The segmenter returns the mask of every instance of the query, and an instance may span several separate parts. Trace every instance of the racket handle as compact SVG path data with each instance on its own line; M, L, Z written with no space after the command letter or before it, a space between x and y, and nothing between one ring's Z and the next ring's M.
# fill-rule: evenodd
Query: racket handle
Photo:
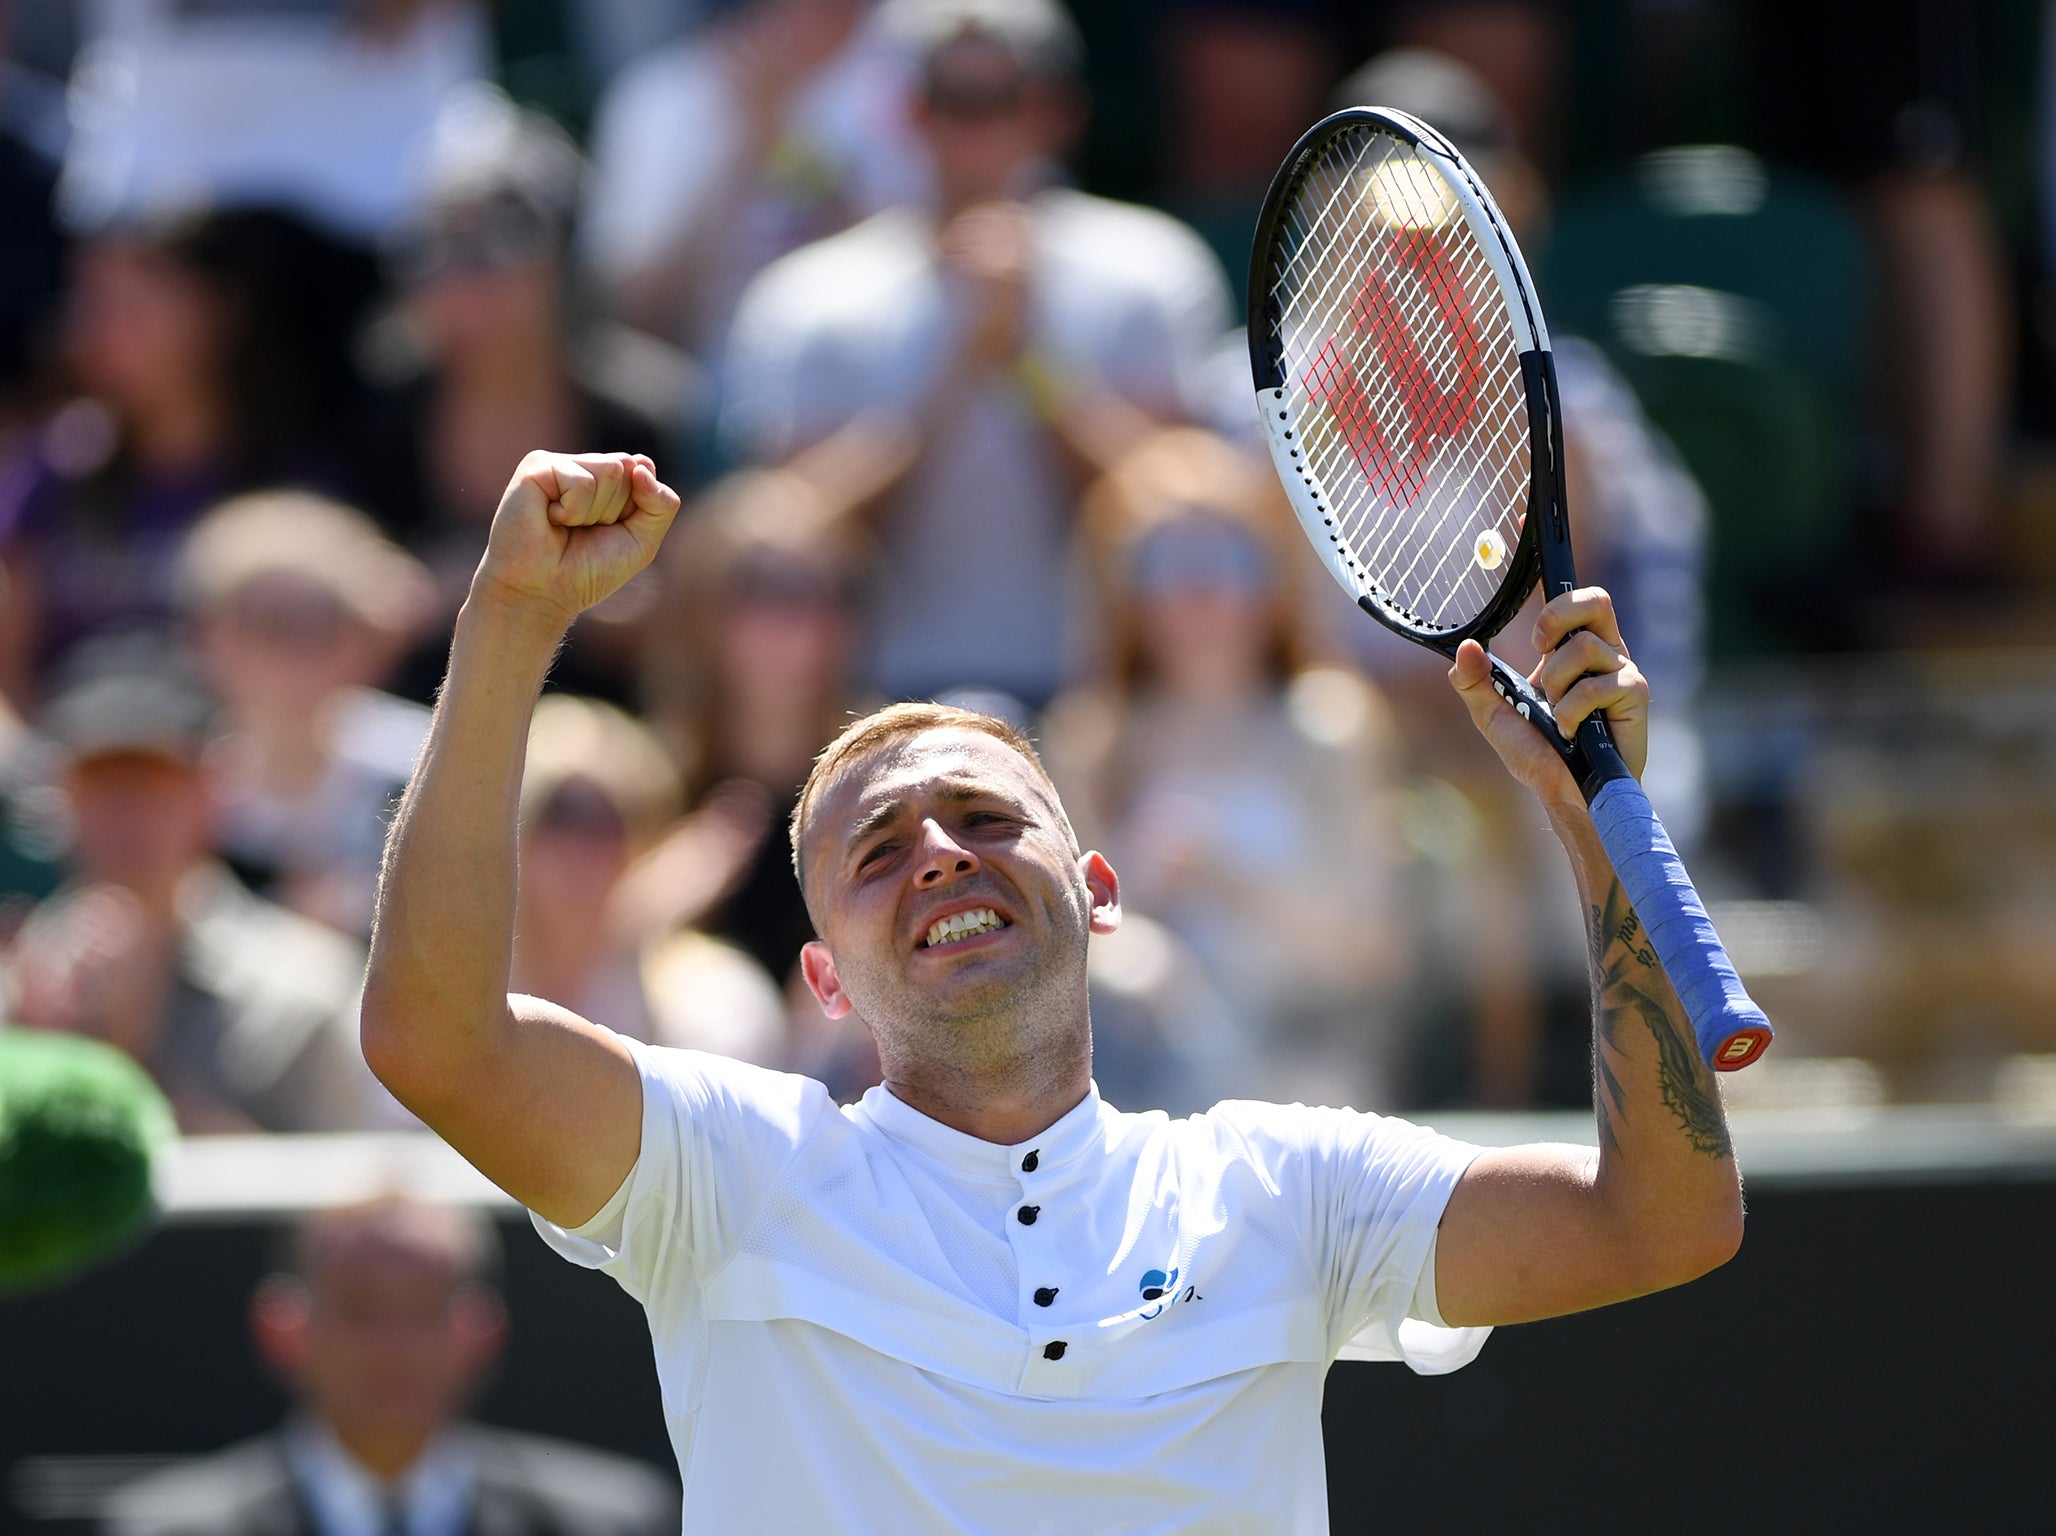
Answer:
M1771 1022L1747 993L1673 845L1639 783L1630 777L1603 783L1589 804L1594 824L1625 891L1693 1025L1702 1056L1718 1071L1734 1071L1757 1060L1773 1039Z

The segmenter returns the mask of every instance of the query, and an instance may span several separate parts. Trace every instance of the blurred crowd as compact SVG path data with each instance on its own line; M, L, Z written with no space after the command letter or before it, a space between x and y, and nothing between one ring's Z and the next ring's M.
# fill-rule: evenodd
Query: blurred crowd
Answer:
M1068 11L1055 0L96 0L0 8L0 961L8 1021L112 1040L151 1070L188 1133L409 1126L361 1065L353 1021L385 823L421 742L452 623L512 467L533 447L647 452L689 505L657 565L575 627L533 725L523 792L515 983L625 1033L813 1074L851 1097L878 1071L861 1019L827 1020L794 975L810 926L790 872L783 822L813 755L856 708L904 696L967 702L1032 725L1082 834L1124 873L1128 925L1092 956L1097 1078L1112 1102L1185 1111L1230 1095L1396 1106L1585 1102L1584 958L1567 876L1426 656L1354 614L1306 552L1256 438L1240 318L1250 235L1266 180L1301 129L1338 104L1380 102L1437 123L1475 160L1529 249L1558 340L1580 573L1611 588L1656 698L1650 793L1718 894L1775 906L1834 884L1797 816L1809 787L1706 725L1710 699L1761 740L1780 665L1943 642L2046 646L2056 482L2032 446L2056 435L2055 34L2036 5L1725 0L1097 0ZM2052 1050L2056 979L2034 964L1962 968L1986 1046ZM1867 1039L1860 1017L1817 1048L1923 1064L1936 1047L1917 1025ZM2055 766L2047 736L2029 740L2025 784ZM2051 838L2045 787L2018 835ZM2013 910L2032 955L2049 916Z

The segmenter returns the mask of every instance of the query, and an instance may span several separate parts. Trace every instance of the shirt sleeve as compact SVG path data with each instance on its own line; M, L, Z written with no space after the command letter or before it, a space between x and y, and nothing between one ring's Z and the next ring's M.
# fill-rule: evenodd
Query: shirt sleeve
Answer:
M825 1116L836 1113L833 1101L819 1082L704 1053L650 1046L628 1039L642 1080L644 1110L639 1158L621 1186L596 1215L576 1228L564 1229L531 1212L531 1220L546 1243L572 1262L610 1274L639 1303L676 1282L711 1275L733 1253L767 1192Z
M1403 1120L1349 1110L1265 1105L1247 1129L1252 1149L1270 1164L1269 1174L1301 1224L1303 1243L1326 1307L1331 1350L1340 1358L1402 1361L1421 1375L1452 1372L1476 1357L1490 1329L1445 1327L1434 1296L1434 1262L1439 1221L1462 1174L1481 1149Z

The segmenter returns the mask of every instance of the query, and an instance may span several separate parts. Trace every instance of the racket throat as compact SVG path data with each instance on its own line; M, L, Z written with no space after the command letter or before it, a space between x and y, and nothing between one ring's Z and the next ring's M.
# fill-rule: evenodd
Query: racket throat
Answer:
M1565 490L1564 451L1559 394L1552 353L1544 348L1521 353L1520 360L1529 418L1531 448L1529 518L1535 522L1545 601L1573 590L1575 578Z
M1588 804L1609 781L1633 777L1602 719L1588 718L1571 737L1563 732L1545 695L1495 655L1488 654L1494 691L1541 734L1572 774Z

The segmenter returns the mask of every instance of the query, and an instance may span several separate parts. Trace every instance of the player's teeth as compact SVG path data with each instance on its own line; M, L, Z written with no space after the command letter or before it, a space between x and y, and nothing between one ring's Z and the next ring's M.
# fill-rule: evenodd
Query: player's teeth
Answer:
M1003 926L996 914L989 909L979 909L975 911L955 914L938 921L931 926L924 943L930 948L963 937Z

